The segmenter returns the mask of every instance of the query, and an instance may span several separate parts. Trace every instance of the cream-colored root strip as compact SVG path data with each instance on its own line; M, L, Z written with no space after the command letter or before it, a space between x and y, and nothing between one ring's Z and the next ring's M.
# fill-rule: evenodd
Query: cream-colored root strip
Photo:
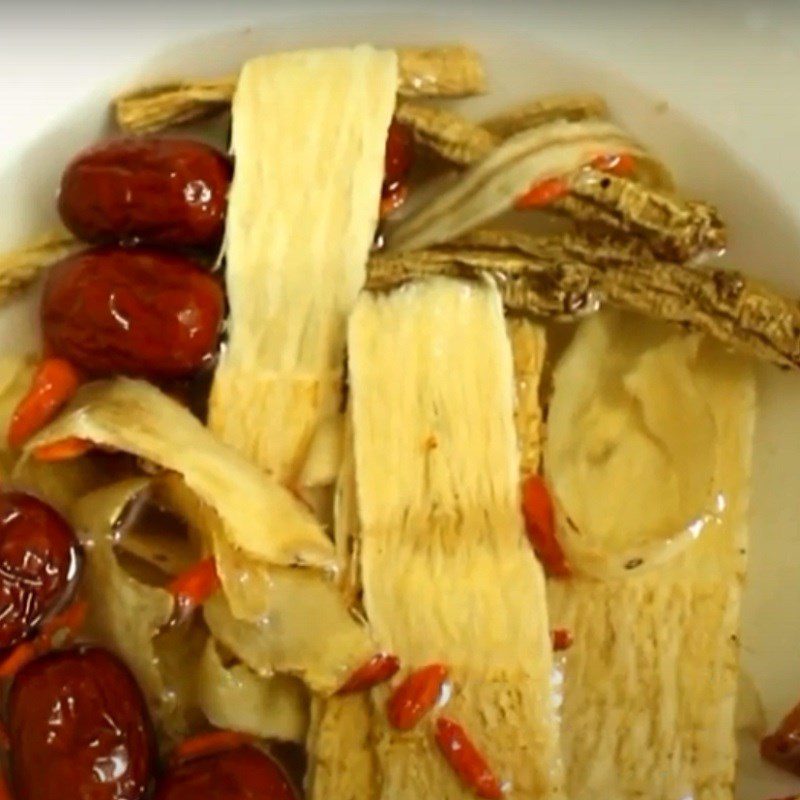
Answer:
M346 318L364 281L367 256L377 222L386 136L394 105L397 74L396 53L361 46L281 53L252 60L242 69L233 103L232 148L237 164L230 196L226 236L227 260L226 283L230 305L229 339L216 374L210 397L209 427L281 482L297 486L305 479L328 485L336 478L341 434L341 390ZM306 459L315 451L314 468L307 469Z
M514 424L512 357L498 295L491 287L438 279L382 296L361 298L351 321L349 343L364 607L380 646L399 655L405 671L434 662L447 663L454 689L444 712L463 725L500 778L509 780L508 798L560 798L561 782L555 714L551 696L551 656L542 575L524 536L518 497L519 462ZM457 779L437 749L427 723L401 735L386 723L385 708L389 687L372 690L372 717L367 741L374 754L374 775L362 782L373 789L364 798L416 798L428 796L464 800L473 794ZM315 779L313 798L352 797L347 794L324 794ZM333 771L330 748L317 756Z

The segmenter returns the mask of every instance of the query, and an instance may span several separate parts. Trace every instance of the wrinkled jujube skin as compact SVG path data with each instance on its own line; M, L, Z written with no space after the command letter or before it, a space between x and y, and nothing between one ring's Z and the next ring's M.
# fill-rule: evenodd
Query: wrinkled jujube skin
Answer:
M132 137L107 141L81 152L67 167L62 177L58 205L63 222L79 238L92 243L135 243L173 247L218 247L222 240L232 169L230 162L223 154L208 145L192 140L157 137Z
M8 699L8 717L12 781L16 800L140 800L149 788L155 761L155 751L152 727L142 695L130 672L115 656L100 648L79 648L66 651L55 651L28 664L16 676Z
M281 767L266 754L250 746L243 746L235 749L193 759L173 767L159 780L152 800L298 800L297 796Z
M120 374L152 378L179 378L191 375L208 363L216 351L224 312L224 297L219 282L195 262L182 256L144 248L103 247L69 257L52 268L46 281L41 307L42 332L50 354L63 357L93 376Z
M0 492L0 623L0 649L8 648L33 635L41 622L60 609L71 594L76 581L79 564L79 546L71 527L53 508L35 497L19 492Z

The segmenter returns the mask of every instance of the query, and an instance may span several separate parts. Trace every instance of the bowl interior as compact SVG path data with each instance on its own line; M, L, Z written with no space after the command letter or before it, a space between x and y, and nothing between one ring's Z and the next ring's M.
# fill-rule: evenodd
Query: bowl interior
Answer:
M262 52L306 46L368 42L385 45L463 41L476 46L486 58L491 93L458 104L476 116L545 92L578 90L599 92L607 98L614 114L669 163L686 194L716 203L727 222L732 236L727 262L800 296L800 272L795 268L800 245L800 229L782 201L709 131L687 118L667 100L636 85L635 78L530 41L505 24L479 25L465 17L381 12L373 14L345 13L335 16L303 15L277 16L269 26L213 34L200 39L182 42L144 61L134 74L98 78L83 103L52 125L0 174L0 195L6 199L0 221L0 248L22 243L56 222L54 195L61 169L75 152L109 131L108 98L129 87L185 76L215 76L234 72L245 58ZM761 366L759 370L759 407L752 488L751 560L745 599L742 644L742 669L755 685L771 725L800 697L800 648L786 645L800 627L800 582L796 578L800 554L800 471L796 467L794 443L800 439L800 376ZM739 796L744 799L791 793L798 783L759 762L755 736L742 733ZM36 347L35 288L0 313L0 350L24 352Z

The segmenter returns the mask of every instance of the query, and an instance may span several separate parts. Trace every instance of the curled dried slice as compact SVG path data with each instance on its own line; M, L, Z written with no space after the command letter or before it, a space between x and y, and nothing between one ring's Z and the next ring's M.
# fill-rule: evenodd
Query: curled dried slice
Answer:
M47 267L83 248L84 245L63 229L57 229L38 238L29 244L0 255L0 301L4 300L10 295L26 287L38 278Z
M228 109L236 89L237 75L229 75L218 79L174 82L142 88L121 95L114 99L113 106L117 124L123 130L135 133L157 131L170 126L200 120ZM431 48L402 48L398 49L399 69L398 93L407 97L457 97L480 93L485 90L485 75L481 58L474 50L461 46L443 46Z
M439 274L462 278L488 276L495 279L508 312L566 320L597 311L602 303L705 333L739 352L784 367L800 368L800 307L797 302L731 269L690 268L671 262L635 258L627 245L623 245L618 258L607 244L604 250L607 260L597 255L592 262L564 254L555 241L546 238L540 255L537 240L528 237L530 254L522 251L523 234L508 235L508 240L515 243L506 247L459 248L454 246L411 253L376 255L370 261L368 287L383 290L419 277Z
M403 102L397 109L395 115L398 120L411 128L417 143L433 151L448 161L463 166L471 164L484 158L500 143L500 139L480 126L470 121L461 115L446 109L412 102Z
M251 734L257 737L302 743L308 726L308 693L301 682L289 676L281 675L261 677L244 664L224 665L215 642L208 640L198 672L198 700L200 708L212 724L217 727Z
M624 577L657 567L685 551L722 512L715 501L716 431L713 413L693 372L700 344L699 335L672 335L663 328L612 312L606 312L584 322L554 371L544 463L557 509L562 513L557 536L573 569L599 579Z
M641 170L661 171L663 167L626 133L611 123L603 120L587 120L576 122L557 120L546 125L519 133L504 142L485 158L473 166L457 181L402 221L391 234L388 243L390 249L417 249L452 239L511 209L517 199L526 193L531 186L551 178L567 175L589 164L599 155L624 153L632 156Z
M481 123L483 128L501 139L505 139L521 131L536 127L560 119L571 121L578 121L591 118L602 118L607 116L608 108L604 98L593 94L554 94L540 97L513 107L488 118Z
M99 445L129 452L182 475L188 487L220 516L225 537L234 545L255 558L270 564L301 564L333 566L333 546L317 522L299 501L233 450L220 442L184 407L145 381L117 379L87 384L81 389L59 418L27 443L26 454L38 447L75 436Z
M86 626L91 636L118 654L134 673L161 730L169 739L179 738L186 733L188 709L180 702L182 697L168 681L154 641L173 614L173 598L166 590L138 581L121 566L114 551L113 535L128 506L148 492L149 481L145 479L130 479L90 493L76 504L73 515L76 528L84 545L86 579L83 584L90 611Z
M259 675L269 676L274 672L285 672L301 678L314 690L326 694L334 692L353 670L374 654L374 647L365 628L352 617L333 582L321 580L312 570L292 568L273 568L269 574L271 584L268 596L262 601L265 608L262 618L257 621L246 621L235 617L223 594L214 595L204 606L205 619L213 636Z

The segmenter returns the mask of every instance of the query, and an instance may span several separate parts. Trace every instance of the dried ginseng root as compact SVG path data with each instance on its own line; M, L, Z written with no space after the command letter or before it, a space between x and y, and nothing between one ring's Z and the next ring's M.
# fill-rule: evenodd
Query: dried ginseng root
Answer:
M783 367L800 368L800 304L733 270L702 267L690 268L671 262L622 257L612 268L570 257L543 259L522 253L519 248L500 249L456 248L451 246L417 252L376 256L371 259L369 285L374 288L387 288L422 275L442 274L461 278L485 274L495 278L506 307L510 312L559 319L573 319L596 310L602 303L706 333L736 351ZM530 239L531 249L535 248L536 239ZM524 238L516 235L517 244Z
M578 121L590 118L605 118L608 113L607 104L602 97L592 94L554 94L537 98L531 101L518 105L485 120L480 124L484 129L501 139L505 139L521 131L536 127L558 119Z
M62 229L58 229L43 236L28 245L0 255L0 301L31 284L47 267L85 246L76 240L67 232Z
M465 166L480 160L489 154L500 142L499 138L457 113L444 109L413 102L404 102L397 108L396 117L399 121L409 126L413 132L416 143L433 151L451 163Z
M656 256L673 261L684 262L706 254L718 254L726 249L727 233L715 207L704 202L686 201L674 196L649 188L634 180L592 170L574 172L568 179L569 194L553 204L553 210L563 214L582 225L594 226L641 237Z
M210 117L229 108L236 88L237 76L230 75L218 79L176 82L147 87L123 94L114 99L113 105L116 122L122 130L135 133L156 131L167 127ZM460 97L483 93L486 84L484 67L480 56L470 48L458 45L427 48L398 48L398 93L405 97Z

